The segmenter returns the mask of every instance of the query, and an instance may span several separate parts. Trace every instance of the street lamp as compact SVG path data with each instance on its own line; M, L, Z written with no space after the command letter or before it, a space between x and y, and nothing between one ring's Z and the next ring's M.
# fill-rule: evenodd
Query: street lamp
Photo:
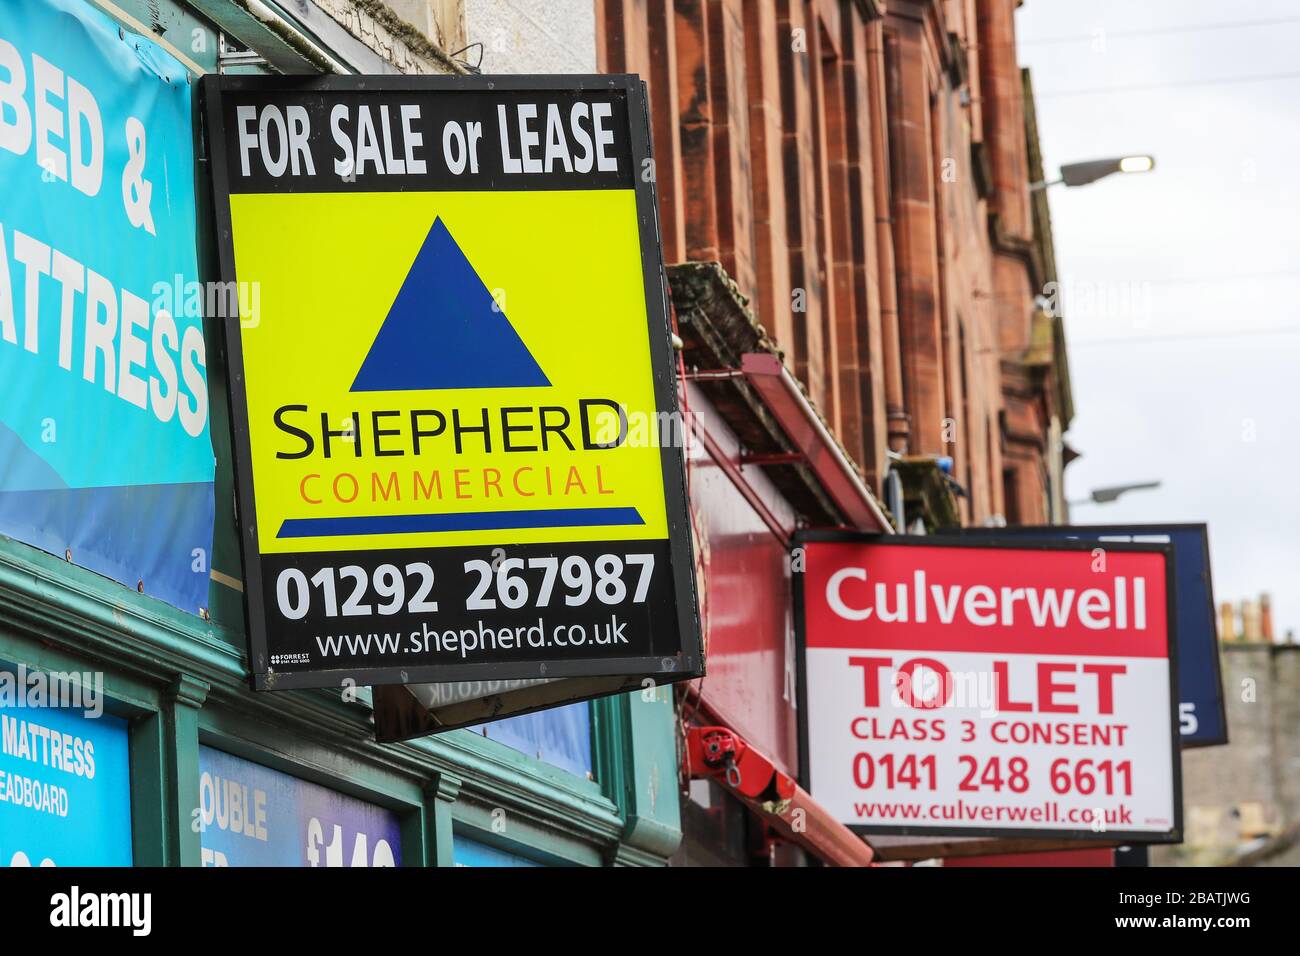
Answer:
M1159 488L1162 483L1159 479L1155 481L1131 483L1094 489L1087 498L1076 500L1068 502L1071 506L1085 504L1099 504L1112 503L1125 493L1132 491L1154 489Z
M1067 164L1060 167L1060 178L1052 181L1042 181L1031 184L1030 191L1039 191L1052 185L1061 184L1071 187L1086 185L1116 173L1141 173L1153 171L1155 164L1154 156L1149 155L1131 155L1127 156Z

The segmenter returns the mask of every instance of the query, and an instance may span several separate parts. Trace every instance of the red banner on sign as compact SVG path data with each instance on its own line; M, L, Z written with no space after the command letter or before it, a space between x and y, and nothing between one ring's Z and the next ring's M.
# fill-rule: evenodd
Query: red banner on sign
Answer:
M806 548L805 609L808 647L938 650L1138 657L1167 657L1165 561L1162 553L1120 551L950 547L901 547L892 543L819 542Z

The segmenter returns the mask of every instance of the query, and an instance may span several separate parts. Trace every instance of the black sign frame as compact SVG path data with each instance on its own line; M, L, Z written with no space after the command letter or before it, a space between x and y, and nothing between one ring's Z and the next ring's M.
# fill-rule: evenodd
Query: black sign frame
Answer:
M547 661L401 665L278 671L271 667L261 552L259 548L239 316L222 316L235 476L236 503L242 561L251 686L256 690L283 690L322 687L617 676L646 679L662 684L702 677L704 668L683 446L678 441L659 444L667 520L672 609L681 647L675 654L620 657L613 655ZM199 115L205 123L221 279L227 283L236 281L224 107L228 96L381 93L457 94L564 93L618 94L625 103L642 270L656 410L680 420L676 357L673 351L654 177L648 110L646 85L634 74L600 75L450 76L283 76L209 75L201 78ZM362 183L362 191L376 188Z

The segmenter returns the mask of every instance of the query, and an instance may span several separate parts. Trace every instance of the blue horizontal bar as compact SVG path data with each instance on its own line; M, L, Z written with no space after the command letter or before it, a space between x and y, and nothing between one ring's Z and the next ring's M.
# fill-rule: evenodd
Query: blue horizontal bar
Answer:
M280 539L360 535L421 533L563 527L643 525L644 521L635 507L608 507L427 514L305 518L285 519L276 537Z

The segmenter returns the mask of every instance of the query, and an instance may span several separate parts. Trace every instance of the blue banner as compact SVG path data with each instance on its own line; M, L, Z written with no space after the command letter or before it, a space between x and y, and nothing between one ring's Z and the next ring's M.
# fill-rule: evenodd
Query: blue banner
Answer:
M541 864L523 857L462 836L457 832L453 844L453 864L458 867L513 867L522 868L539 867Z
M0 866L130 866L133 862L127 725L123 719L101 713L98 717L67 708L21 706L0 688L0 737Z
M392 811L208 747L200 747L200 822L203 866L360 867L393 867L401 864L400 820Z
M214 501L203 322L205 294L198 280L191 83L182 65L150 40L126 32L83 0L1 0L0 5L0 389L0 531L195 613L207 603Z

